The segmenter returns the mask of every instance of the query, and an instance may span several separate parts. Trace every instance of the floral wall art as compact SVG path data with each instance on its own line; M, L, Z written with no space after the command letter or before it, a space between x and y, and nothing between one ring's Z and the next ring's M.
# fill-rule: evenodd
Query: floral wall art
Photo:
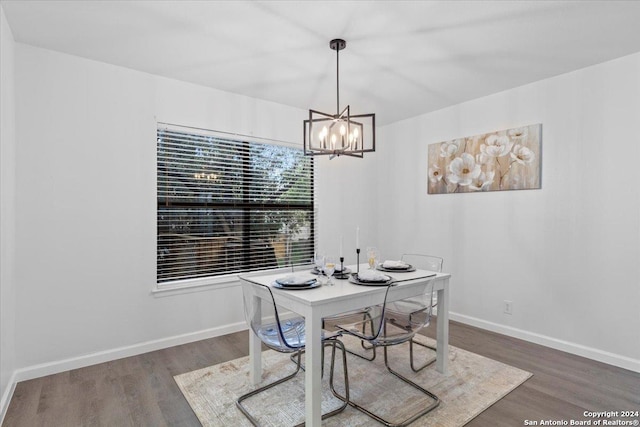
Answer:
M528 189L539 189L541 185L541 124L499 131L428 145L428 194L437 194Z

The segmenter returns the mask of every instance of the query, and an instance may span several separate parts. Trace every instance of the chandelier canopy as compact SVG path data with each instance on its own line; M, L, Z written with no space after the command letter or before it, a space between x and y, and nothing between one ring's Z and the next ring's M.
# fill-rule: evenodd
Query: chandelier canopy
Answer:
M362 158L364 153L375 151L375 114L364 114L354 115L350 113L350 108L348 104L341 112L339 98L339 51L346 47L346 41L342 39L334 39L329 43L330 48L336 51L336 113L330 114L310 109L308 120L304 120L304 155L328 155L332 158L343 155Z

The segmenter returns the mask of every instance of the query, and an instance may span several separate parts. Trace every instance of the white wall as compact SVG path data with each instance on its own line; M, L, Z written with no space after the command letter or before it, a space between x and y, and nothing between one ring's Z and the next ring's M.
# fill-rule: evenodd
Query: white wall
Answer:
M378 193L388 196L379 200L379 232L384 247L389 255L412 251L440 254L445 258L445 270L453 274L451 293L453 318L512 335L521 337L640 371L640 192L637 185L640 181L638 125L640 121L640 53L476 100L384 127L381 132L378 168L382 174ZM427 144L535 123L543 124L542 189L471 194L427 195ZM503 314L503 300L513 301L513 315Z
M318 228L319 232L318 243L318 250L327 255L339 256L340 239L343 239L343 253L346 264L354 264L356 260L356 228L360 227L360 244L361 250L360 263L366 263L365 248L369 246L379 246L379 239L377 234L378 212L375 208L378 198L375 187L377 180L376 169L370 166L375 164L378 152L365 154L364 160L345 156L338 157L330 160L327 156L316 156L316 162L317 168L316 183L318 202Z
M13 375L16 367L15 354L15 256L15 221L16 217L15 206L15 162L16 140L15 120L14 53L15 45L12 33L5 16L3 9L0 5L0 90L2 94L0 108L0 397L0 424L4 415L13 387Z
M236 286L185 294L157 297L150 294L155 285L156 263L156 120L298 142L304 111L167 79L17 43L16 56L17 127L19 136L17 155L17 317L15 329L17 366L24 378L130 353L174 344L177 336L186 341L245 328L240 289Z

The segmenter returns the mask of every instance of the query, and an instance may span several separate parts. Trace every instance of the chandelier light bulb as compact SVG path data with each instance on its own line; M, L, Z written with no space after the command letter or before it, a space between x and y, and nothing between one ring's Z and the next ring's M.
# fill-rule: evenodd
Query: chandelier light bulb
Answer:
M325 125L321 131L320 131L318 135L319 139L319 147L322 148L326 148L327 138L328 131L326 126Z

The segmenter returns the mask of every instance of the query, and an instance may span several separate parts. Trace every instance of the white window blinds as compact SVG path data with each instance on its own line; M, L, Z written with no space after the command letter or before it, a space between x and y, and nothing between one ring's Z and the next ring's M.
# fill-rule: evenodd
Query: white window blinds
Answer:
M312 258L314 245L313 157L304 156L302 149L248 140L237 136L159 124L157 135L157 283L162 284L170 281L221 275L307 262Z

